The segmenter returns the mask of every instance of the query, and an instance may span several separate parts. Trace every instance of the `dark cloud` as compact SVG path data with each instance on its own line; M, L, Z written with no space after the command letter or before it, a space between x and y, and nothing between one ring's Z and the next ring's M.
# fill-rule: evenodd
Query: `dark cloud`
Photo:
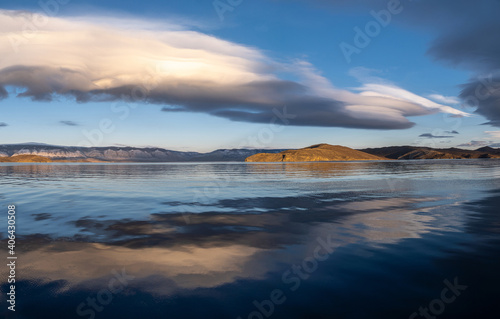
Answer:
M8 125L8 124L4 122L0 122L0 127L7 127Z
M491 76L480 77L478 80L465 84L460 95L466 105L477 108L475 112L486 117L489 121L485 123L493 126L500 127L500 76L495 76L491 75ZM499 62L499 69L500 67L500 60Z
M422 134L418 137L431 138L454 138L454 136L440 136L434 135L430 133L425 133L423 134Z
M490 71L491 67L498 68L500 61L500 43L497 39L496 34L500 33L500 21L489 21L485 23L479 16L466 27L468 28L458 29L444 34L437 38L432 44L428 52L430 54L438 60L442 60L455 66L462 66L474 71L485 72ZM497 14L500 14L500 10L496 9Z
M76 122L67 120L63 120L58 123L69 126L79 126L81 125Z
M405 129L411 127L415 124L404 117L411 114L404 110L412 108L420 115L433 113L424 108L408 102L397 101L402 105L399 117L381 115L376 116L368 115L362 116L347 108L347 103L327 98L316 97L310 93L311 88L296 82L281 80L257 81L242 85L224 86L208 86L204 83L180 83L175 86L160 82L154 89L147 90L143 87L129 85L102 90L68 90L66 82L88 81L84 75L74 71L58 68L17 66L0 70L0 82L27 88L18 96L29 97L38 101L49 101L57 94L75 97L78 102L105 101L121 100L173 105L173 107L163 107L164 112L201 112L235 121L258 123L269 123L276 118L276 125L283 124L301 126L335 127L377 129ZM381 98L365 98L369 104L372 100L379 103Z
M80 81L85 82L86 80L83 75L80 76L77 72L64 68L58 68L21 66L12 66L0 70L0 85L9 85L24 88L25 90L17 95L19 97L29 97L37 101L51 101L53 94L63 94L70 93L67 88L70 82Z
M404 120L399 122L389 119L377 118L362 120L356 118L344 109L344 103L332 100L310 97L303 97L298 99L287 101L284 107L263 110L259 112L254 112L250 110L222 110L213 112L212 114L232 120L237 121L244 121L258 123L269 123L271 118L276 118L276 124L286 124L298 126L342 127L349 128L384 129L404 129L412 127L414 123ZM276 114L286 115L281 118Z
M8 93L4 87L2 86L0 86L0 100L5 98L8 97Z
M455 130L451 131L445 131L445 133L450 134L459 134L459 132Z

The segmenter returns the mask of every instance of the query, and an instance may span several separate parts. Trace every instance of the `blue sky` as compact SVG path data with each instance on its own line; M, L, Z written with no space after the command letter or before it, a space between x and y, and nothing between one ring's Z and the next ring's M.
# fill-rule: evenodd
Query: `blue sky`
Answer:
M6 96L0 102L0 144L37 142L61 145L106 146L110 145L155 146L178 150L206 151L230 147L295 148L323 142L359 148L395 145L422 145L434 147L478 147L500 143L498 94L496 86L486 88L492 93L473 104L464 102L469 88L473 90L476 79L484 75L497 79L497 58L484 59L497 53L495 37L493 46L474 40L480 56L475 56L457 45L463 32L454 26L473 9L477 14L468 15L470 30L484 30L483 22L493 21L499 1L482 1L471 8L464 1L450 12L443 3L401 1L397 6L401 12L390 14L390 21L385 27L375 20L372 11L389 10L392 1L361 1L354 7L347 1L244 1L233 7L225 1L216 2L223 11L217 11L213 1L45 1L45 7L30 1L2 1L4 25L0 42L4 62L0 62L0 88L5 88ZM127 98L134 86L143 86L153 67L161 72L142 99ZM365 48L355 46L355 27L365 31L369 23L378 26ZM272 126L276 111L283 112L283 106L294 117ZM340 47L343 42L357 48L349 63ZM428 23L429 11L440 15L441 21ZM31 35L24 29L30 21L38 24ZM25 12L49 14L47 22L35 19L41 18ZM418 137L429 133L436 137ZM17 41L17 48L13 49L12 41Z

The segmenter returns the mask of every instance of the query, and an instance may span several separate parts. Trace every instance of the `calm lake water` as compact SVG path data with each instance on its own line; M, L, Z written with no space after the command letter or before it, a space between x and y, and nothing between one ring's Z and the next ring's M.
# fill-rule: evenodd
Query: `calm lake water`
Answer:
M0 316L9 318L282 318L500 318L500 160L423 160L414 161L261 164L253 163L126 164L0 164L0 188L2 256L7 257L7 205L16 204L17 257L16 276L16 313L8 311L5 298L10 286L6 283L8 267L1 267L2 297Z

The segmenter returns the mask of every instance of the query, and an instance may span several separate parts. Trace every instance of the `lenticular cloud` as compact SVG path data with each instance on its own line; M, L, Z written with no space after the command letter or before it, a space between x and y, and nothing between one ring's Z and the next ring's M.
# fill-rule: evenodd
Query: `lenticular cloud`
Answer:
M164 106L163 111L202 112L236 121L267 123L275 117L276 111L285 108L290 115L289 125L381 129L404 129L414 125L407 117L424 115L441 112L463 117L468 114L447 106L436 103L391 84L381 83L367 83L353 91L337 89L306 61L296 61L285 64L274 61L257 49L230 42L176 25L114 18L108 25L109 19L92 17L51 18L25 12L0 11L1 26L0 51L0 99L13 95L46 101L58 96L72 97L82 103L91 101L135 100ZM26 25L36 26L27 31ZM286 80L281 76L289 73Z

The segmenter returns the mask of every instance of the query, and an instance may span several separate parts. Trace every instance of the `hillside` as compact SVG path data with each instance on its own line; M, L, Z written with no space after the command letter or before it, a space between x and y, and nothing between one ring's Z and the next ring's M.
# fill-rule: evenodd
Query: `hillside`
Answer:
M0 157L0 162L27 162L31 163L40 162L46 163L47 162L51 162L53 161L49 158L44 157L35 155L16 155L18 156L4 157Z
M385 160L388 158L370 154L339 145L320 144L296 150L289 150L278 153L262 153L256 154L245 159L246 162L299 162L322 161L342 161L365 160Z
M500 151L490 147L486 147L475 150L467 150L455 148L441 149L436 149L425 147L401 146L392 146L394 147L371 148L360 150L367 153L392 159L402 160L419 159L466 159L489 158L500 158Z

